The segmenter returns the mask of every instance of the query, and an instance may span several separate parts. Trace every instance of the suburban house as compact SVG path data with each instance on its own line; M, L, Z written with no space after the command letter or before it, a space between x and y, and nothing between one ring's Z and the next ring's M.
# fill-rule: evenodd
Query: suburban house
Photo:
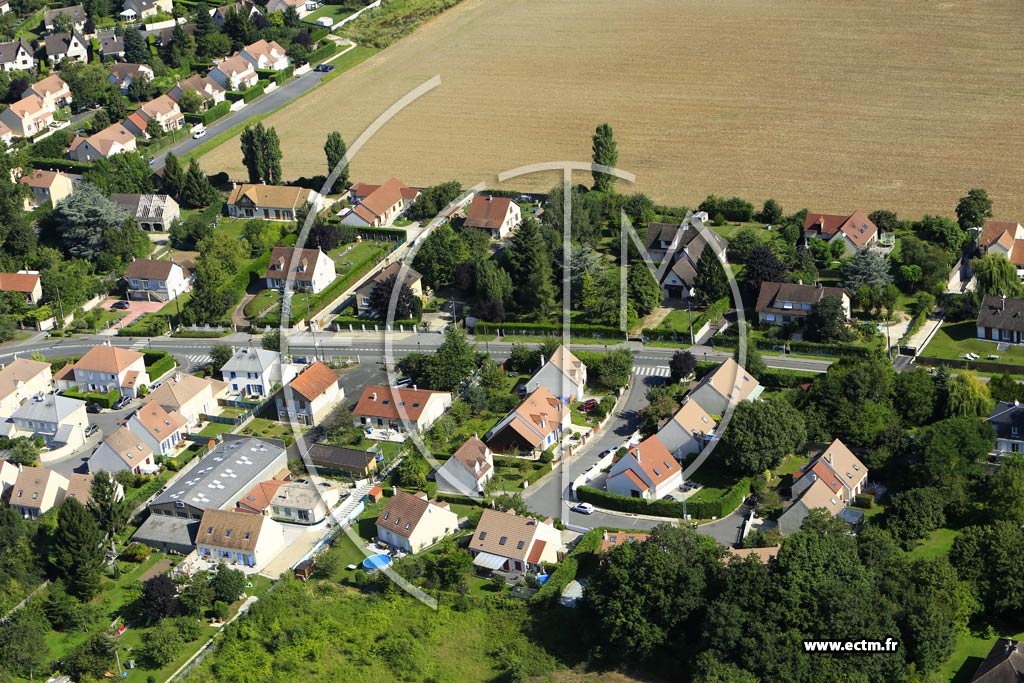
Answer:
M323 197L316 191L299 187L256 184L233 184L227 203L230 217L247 218L260 218L266 220L291 221L296 220L296 212L306 204L310 204L316 212L322 205Z
M221 369L222 379L231 385L232 391L245 395L259 397L269 396L275 386L287 384L296 374L296 366L282 362L279 352L259 348L240 347Z
M164 28L160 29L154 33L149 33L155 37L154 41L157 47L163 47L169 44L174 34L176 26L167 26ZM186 35L194 37L196 24L192 22L180 23L178 25Z
M279 420L307 425L318 425L340 401L344 400L344 390L340 385L337 373L324 363L317 361L307 367L287 385L275 399Z
M463 225L483 230L495 239L502 239L506 237L522 223L521 207L510 198L476 194L466 210L466 218Z
M376 313L371 307L371 296L375 287L379 284L385 282L392 276L397 277L403 266L402 261L397 261L380 270L367 280L355 291L355 299L357 307L357 312L360 317L373 317ZM413 295L422 300L423 296L422 277L419 273L411 268L405 267L405 283L410 289Z
M784 324L800 321L808 315L815 304L828 297L837 297L841 303L845 319L849 320L851 316L851 299L848 292L843 288L788 283L762 282L756 305L756 312L761 323Z
M470 438L440 467L436 470L435 475L438 491L467 495L481 495L484 491L486 484L493 478L494 472L493 456L488 446L475 435Z
M34 52L32 48L24 38L11 42L0 43L0 70L7 71L31 71L35 69L37 65L37 61L34 57Z
M147 130L150 121L156 121L164 133L182 128L184 124L184 115L175 100L164 94L142 105L125 120L124 125L138 137L149 137Z
M217 24L223 25L227 18L231 9L244 14L248 14L251 18L254 15L262 15L258 6L245 0L240 0L231 4L218 7L210 10L211 16Z
M106 437L98 446L89 459L88 466L90 472L104 471L115 473L122 471L127 471L137 474L150 474L160 470L155 461L154 453L145 440L127 427L122 426Z
M318 524L325 520L340 501L340 490L336 483L325 480L300 479L295 481L272 480L260 483L241 498L236 505L236 511L246 513L268 515L284 522L309 525Z
M689 399L696 401L709 415L724 415L729 403L738 403L745 400L756 400L764 390L755 378L730 357L699 381L690 391L688 395Z
M106 60L111 58L116 59L123 59L125 55L124 38L112 33L108 33L99 36L99 50L101 59Z
M327 288L337 277L335 263L327 254L319 249L301 249L285 246L275 246L272 251L265 276L267 288L272 289L284 290L290 278L293 290L308 291L313 294L318 294Z
M259 482L288 477L287 456L283 442L272 441L226 434L223 442L206 455L200 465L186 477L179 477L149 503L150 515L132 538L159 550L171 550L187 555L193 549L196 537L197 524L207 509L226 510L235 508L236 502Z
M124 277L128 284L128 298L163 302L170 301L190 290L191 272L187 272L181 265L168 260L137 259L128 265Z
M542 355L541 362L541 367L530 379L526 385L527 392L531 393L541 387L545 387L553 396L566 397L574 401L579 401L583 400L587 378L587 367L563 345L560 345L546 362Z
M667 494L676 490L683 484L682 469L673 455L655 434L630 449L614 462L607 478L607 491L614 494L650 500L659 500Z
M849 449L841 440L836 439L819 455L800 471L793 475L792 496L795 500L818 479L824 480L835 493L839 494L846 503L851 504L856 496L862 493L868 477L868 469Z
M204 108L208 109L224 101L226 90L221 84L209 76L194 74L188 78L180 81L168 91L167 95L180 104L182 93L187 90L192 90L199 94L204 102Z
M118 153L137 150L137 144L135 135L119 121L88 137L76 136L72 141L69 148L69 157L75 160L85 162L94 161L101 158L108 158Z
M816 478L778 519L778 529L784 536L800 531L804 520L814 509L825 509L833 518L841 514L845 507L842 496L832 482L821 478Z
M469 544L469 550L473 558L473 564L481 570L491 572L498 571L514 575L525 573L540 573L543 563L551 564L558 561L561 544L561 533L554 527L550 518L543 521L524 515L517 515L514 510L501 511L485 507Z
M392 177L381 185L372 185L360 182L353 185L350 191L350 200L353 205L352 209L343 215L341 222L346 225L361 227L380 227L390 225L397 218L413 203L420 193L420 190L407 186L396 178Z
M207 75L226 90L235 91L243 91L255 85L258 80L258 76L252 64L241 54L236 53L217 62Z
M716 424L712 417L703 409L697 401L687 397L677 412L663 425L657 433L658 438L671 453L678 459L682 459L689 454L698 453L702 450L707 442L713 438Z
M5 460L0 460L0 502L6 502L8 492L15 483L20 472L21 467Z
M0 113L0 120L9 127L15 137L30 138L48 129L54 121L53 111L47 107L43 99L36 95L31 95L12 104Z
M92 487L94 480L94 475L90 473L73 473L67 477L69 482L65 497L65 501L70 498L75 498L83 507L92 501ZM124 496L123 487L120 483L115 483L115 499L122 500Z
M290 60L284 48L274 40L269 41L261 39L243 48L240 53L256 70L265 70L280 71L286 69L290 66Z
M378 540L402 552L413 554L439 541L458 530L458 516L452 511L447 503L429 499L426 493L413 494L398 490L390 499L378 517L376 523Z
M53 388L52 375L49 363L23 358L18 358L0 368L0 419L8 418L20 407L35 396L48 394Z
M148 232L152 231L165 232L169 231L174 220L180 218L180 206L170 195L158 194L144 194L112 193L109 198L134 218L139 229Z
M495 453L519 454L524 455L537 454L556 445L565 429L569 429L571 425L571 415L568 405L542 386L526 396L522 403L499 421L485 436L486 443Z
M117 86L123 95L127 94L128 88L132 82L142 77L145 77L151 80L154 78L154 73L151 67L145 64L140 64L117 62L109 65L110 75L107 80Z
M849 215L837 215L813 213L809 213L805 220L803 234L805 240L816 238L827 241L838 240L844 244L845 253L851 255L878 242L879 234L878 228L867 216L864 212L859 209Z
M1018 344L1024 341L1024 299L1014 299L1003 296L985 295L979 310L977 321L977 339Z
M64 447L76 448L85 442L85 430L88 425L86 402L56 394L45 394L32 397L12 413L10 419L14 426L14 432L7 432L11 436L29 436L33 438L42 438L48 447L54 449Z
M148 402L131 415L127 421L127 427L137 436L143 440L155 454L162 456L169 456L184 439L184 430L188 424L185 418L176 412L166 410L156 402Z
M377 453L350 448L334 446L315 442L309 449L307 455L309 461L318 468L340 472L350 475L355 478L366 478L377 469Z
M29 187L33 193L31 199L26 199L26 208L42 206L48 202L55 206L62 200L74 192L74 182L62 171L37 170L20 177L19 182Z
M285 546L284 527L269 517L262 515L250 515L221 509L206 509L203 514L195 541L199 556L213 561L245 566L254 569L259 569L267 565Z
M81 32L85 30L87 19L87 14L82 4L72 6L54 9L50 9L45 12L43 22L44 28L47 33L53 33L55 29L55 22L61 14L71 21L74 30Z
M41 280L38 272L22 270L15 273L0 273L0 292L16 292L24 295L27 305L37 305L42 298Z
M173 376L162 383L143 399L143 405L154 403L169 412L176 412L184 418L189 426L197 426L202 420L204 415L218 415L222 411L218 399L224 398L228 390L228 385L224 382L210 378L202 378L176 371Z
M996 434L995 454L1011 454L1024 453L1024 406L1017 402L998 401L987 419L994 429Z
M58 33L47 35L44 39L45 53L50 64L55 66L64 61L76 61L87 64L89 55L88 44L85 38L76 30L69 33Z
M146 367L143 354L135 351L103 344L93 347L75 363L66 365L54 376L59 390L75 389L82 392L106 393L117 390L123 396L136 397L138 388L151 383Z
M777 545L776 546L753 548L732 548L728 549L728 555L723 559L727 561L738 560L742 560L748 557L755 557L763 565L768 565L770 561L776 558L781 547Z
M696 276L696 265L707 245L707 236L710 235L720 250L724 252L728 245L724 238L711 231L701 232L707 215L701 212L691 217L689 221L678 223L648 223L645 239L645 248L652 260L661 264L660 284L663 297L668 300L686 300L694 295L693 287Z
M35 95L41 98L47 108L54 110L71 105L73 98L69 87L65 81L56 74L52 74L30 86L20 94L22 98Z
M981 255L988 253L999 253L1003 255L1015 266L1018 278L1024 280L1024 226L1017 222L988 220L986 221L978 238L978 250Z
M1018 641L1005 638L999 638L981 663L969 683L1018 683L1024 679L1024 646Z
M25 518L33 519L61 504L65 498L70 481L62 475L46 467L32 467L22 466L13 485L7 490L4 501L20 515Z
M269 0L266 6L266 12L271 13L279 11L284 12L290 7L296 10L297 14L301 18L320 7L322 3L318 0Z
M366 387L352 412L355 424L367 430L375 430L422 433L428 430L452 404L452 394L448 392L421 390L416 387L396 388L372 385Z
M599 553L603 555L614 547L630 543L642 543L648 540L651 534L640 532L614 532L604 531L602 535L602 540Z
M172 0L125 0L122 6L123 11L119 13L121 17L130 20L141 19L145 19L160 13L167 14L171 14L173 10L173 5Z
M8 125L1 120L0 121L0 139L4 144L8 146L12 144L14 137L14 133Z

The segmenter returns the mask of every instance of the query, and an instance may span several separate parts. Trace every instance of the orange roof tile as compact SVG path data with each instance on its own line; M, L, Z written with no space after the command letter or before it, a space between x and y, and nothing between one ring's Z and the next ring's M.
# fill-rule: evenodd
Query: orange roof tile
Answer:
M323 394L327 389L338 382L338 374L323 362L317 361L308 367L290 383L291 389L311 401Z

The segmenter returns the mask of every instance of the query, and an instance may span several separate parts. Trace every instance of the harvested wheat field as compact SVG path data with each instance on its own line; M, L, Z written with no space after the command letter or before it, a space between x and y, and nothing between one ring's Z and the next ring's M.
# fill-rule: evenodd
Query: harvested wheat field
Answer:
M662 202L693 205L709 193L743 196L756 204L773 195L788 212L802 207L833 212L889 208L910 219L925 213L952 214L957 199L970 187L985 187L993 198L997 217L1024 220L1024 5L1018 0L965 0L954 2L915 0L653 0L467 0L407 38L267 119L281 134L286 178L324 173L323 143L328 132L338 128L349 142L380 113L416 85L437 74L444 83L391 121L353 161L352 178L377 183L392 175L419 186L454 178L470 184L483 180L492 186L499 171L544 160L589 160L591 134L596 123L610 121L617 135L621 167L637 174L637 188ZM204 168L243 177L237 138L203 158ZM517 180L515 186L540 191L556 181L551 175Z

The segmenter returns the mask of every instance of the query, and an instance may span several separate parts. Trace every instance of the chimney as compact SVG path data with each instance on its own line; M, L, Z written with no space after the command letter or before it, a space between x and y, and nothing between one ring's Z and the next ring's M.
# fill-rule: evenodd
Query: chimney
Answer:
M540 367L542 367L546 364L545 357L542 353L540 356Z
M1001 306L1000 310L1005 310L1005 304L1006 296L1004 293L1001 297Z
M413 392L418 391L417 385L413 384L415 385L412 385L412 390L415 391Z
M798 280L798 285L803 285L802 278L801 278L799 279Z
M174 380L175 382L179 382L181 377L180 372L178 372L176 371L174 375Z
M378 393L375 392L371 393L370 398L371 401L376 401L377 399L377 394Z
M488 195L487 200L489 202L493 201L493 197L492 195Z

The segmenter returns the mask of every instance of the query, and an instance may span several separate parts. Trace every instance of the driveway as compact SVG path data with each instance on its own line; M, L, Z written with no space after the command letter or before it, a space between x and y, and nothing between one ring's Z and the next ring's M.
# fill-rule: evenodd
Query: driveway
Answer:
M98 333L105 336L116 336L118 329L129 325L144 314L159 311L167 302L151 301L128 301L128 308L123 311L127 314L115 324L106 330ZM111 306L117 301L122 299L110 297L98 306L101 310L111 310Z

